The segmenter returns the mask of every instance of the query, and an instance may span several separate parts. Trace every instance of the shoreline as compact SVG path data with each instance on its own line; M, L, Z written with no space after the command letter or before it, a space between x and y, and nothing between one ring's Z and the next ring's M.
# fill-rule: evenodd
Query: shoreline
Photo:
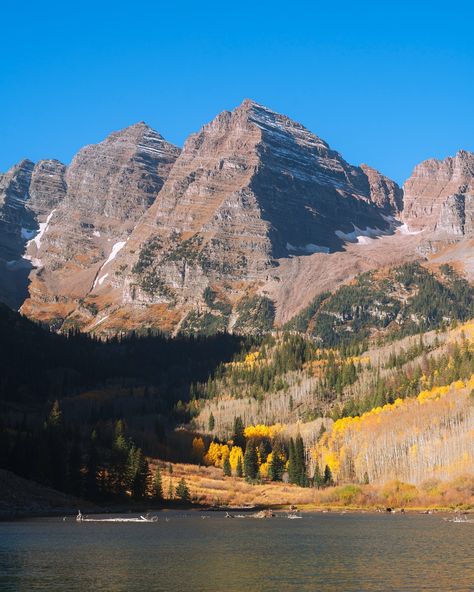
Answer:
M91 508L82 503L83 513L90 516L105 515L121 515L155 513L174 511L208 512L214 514L228 513L232 514L252 514L267 510L280 514L294 513L299 514L331 514L335 515L354 514L427 515L450 516L461 514L469 516L474 514L474 509L470 509L446 507L410 507L390 508L351 506L346 507L333 505L316 506L309 504L299 506L295 509L291 509L287 504L274 506L256 505L252 507L211 507L200 504L185 504L176 503L157 506L141 505L111 505L103 507L95 505ZM77 515L78 509L69 507L54 509L34 510L30 511L26 510L0 514L0 522L11 522L42 518L54 518L58 517L73 518Z

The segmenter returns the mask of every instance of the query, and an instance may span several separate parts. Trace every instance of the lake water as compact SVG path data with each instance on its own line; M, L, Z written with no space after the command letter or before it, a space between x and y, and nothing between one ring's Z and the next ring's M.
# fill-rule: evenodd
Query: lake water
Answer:
M435 515L334 514L304 514L302 520L288 520L281 517L267 520L241 519L228 520L220 513L209 513L204 520L200 512L184 513L159 513L159 521L155 523L77 523L70 517L65 523L59 518L27 520L0 524L0 591L52 591L175 592L302 592L425 591L474 591L474 524L449 523Z

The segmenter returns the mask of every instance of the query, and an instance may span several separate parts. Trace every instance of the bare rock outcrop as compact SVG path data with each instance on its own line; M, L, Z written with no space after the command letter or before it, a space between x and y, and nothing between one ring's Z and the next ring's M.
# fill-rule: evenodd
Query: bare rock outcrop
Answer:
M232 112L224 112L188 139L157 199L139 222L114 265L125 270L120 279L109 277L104 284L123 289L123 304L133 306L165 303L171 307L184 306L184 312L194 307L204 307L208 314L220 316L225 309L230 324L234 304L248 292L253 292L266 282L279 259L341 250L348 241L356 240L357 232L369 231L372 235L394 232L388 216L397 214L401 204L400 188L373 169L352 166L322 140L298 123L247 99ZM209 304L209 289L214 290L217 300Z
M264 330L291 317L321 291L334 288L361 271L428 256L441 248L474 237L474 154L464 151L442 161L431 159L418 165L403 188L368 165L354 166L303 125L247 99L233 111L225 111L188 138L182 151L142 122L111 134L104 141L81 149L68 167L55 160L23 161L0 177L0 298L29 316L63 329L74 327L89 331L114 332L153 326L168 331Z
M431 159L423 162L416 166L412 174L404 185L404 204L403 219L412 230L422 230L428 233L435 233L439 237L454 238L462 236L472 236L473 224L474 170L474 153L461 150L453 157L449 157L443 160Z
M92 290L100 270L114 258L127 239L138 220L154 201L180 150L166 141L159 134L142 122L108 136L102 143L84 147L74 158L63 179L51 172L49 187L38 181L34 174L32 181L32 198L39 211L42 205L49 215L39 220L44 224L37 236L28 245L27 256L31 258L37 270L31 277L30 297L22 307L24 313L47 320L54 315L59 323L79 306L78 302ZM52 166L51 161L42 165L43 170ZM60 308L49 305L60 302Z

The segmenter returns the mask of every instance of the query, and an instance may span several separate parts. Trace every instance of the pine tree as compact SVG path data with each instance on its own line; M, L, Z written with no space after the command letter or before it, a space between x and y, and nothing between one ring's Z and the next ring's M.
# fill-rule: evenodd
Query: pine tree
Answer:
M208 425L208 429L209 431L213 431L215 426L215 419L211 411L209 418Z
M229 456L226 456L223 463L223 474L226 476L231 476L232 472L231 471L231 465L230 463Z
M112 446L112 450L110 466L110 477L112 492L116 495L123 495L127 486L127 478L128 476L131 446L125 435L125 423L121 420L117 420L114 431L114 441Z
M174 492L173 487L172 480L170 477L169 481L168 490L168 499L171 500L174 498Z
M316 464L315 467L313 478L313 486L319 489L319 488L323 487L324 483L324 479L323 475L322 475L318 464Z
M154 500L159 501L163 500L163 490L161 470L159 465L156 466L155 472L153 476L152 487L152 496Z
M149 474L149 467L145 457L141 449L134 446L130 448L127 466L127 484L133 498L136 499L141 499L146 496Z
M303 487L308 487L308 479L306 473L306 462L305 457L304 444L301 436L297 436L295 444L296 471L297 484Z
M282 481L284 470L284 462L282 458L282 453L281 449L279 445L275 445L272 452L272 457L269 469L269 478L273 481Z
M181 501L185 502L189 502L190 500L190 493L185 479L183 476L179 482L177 487L176 488L176 495Z
M324 471L324 476L323 478L324 486L328 487L334 484L332 474L330 467L326 464Z
M256 479L258 475L258 459L255 446L253 442L249 441L246 447L244 457L244 471L245 477L247 481L252 481Z
M236 476L241 478L242 476L243 478L243 470L242 461L240 457L239 457L237 462L236 471Z
M242 420L240 416L235 418L234 423L233 435L232 438L234 446L238 446L245 450L246 440L244 434L244 425Z
M295 444L293 438L290 438L289 446L288 465L288 478L290 483L297 484L299 483L299 478L298 467L295 449Z

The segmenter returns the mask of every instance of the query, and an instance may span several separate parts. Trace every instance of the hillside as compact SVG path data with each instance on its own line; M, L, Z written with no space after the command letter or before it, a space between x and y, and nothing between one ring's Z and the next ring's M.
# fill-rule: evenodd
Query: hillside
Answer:
M251 352L220 368L212 381L196 386L194 392L203 399L192 424L200 431L217 435L224 442L235 437L235 420L241 418L250 436L256 431L256 443L265 442L267 453L279 442L301 437L305 448L305 462L309 475L329 467L333 479L340 483L385 483L393 479L418 484L431 479L451 479L474 470L473 426L474 326L472 320L452 330L434 331L379 344L374 340L364 352L364 347L323 348L296 335L280 335L253 347Z
M307 336L293 332L251 337L241 340L231 337L169 339L157 336L131 337L103 343L82 335L57 336L5 309L3 313L3 352L2 413L0 466L59 490L100 502L123 502L129 499L146 500L155 490L160 500L165 494L167 465L163 467L158 491L146 458L214 465L221 475L226 499L253 501L265 493L268 502L281 494L285 499L322 505L357 498L360 505L370 504L365 496L375 496L382 504L384 484L394 481L418 485L411 499L442 505L467 502L462 479L473 472L472 430L473 426L474 325L473 321L434 330L396 339L376 333L369 339L327 348ZM38 372L24 375L20 370L25 356L39 348ZM330 488L335 484L340 488L350 484L360 487L352 497ZM190 482L192 494L208 504L214 493L199 494ZM265 484L284 479L292 484L265 490ZM181 465L174 465L178 475L172 477L173 492L180 484ZM324 491L307 494L299 490L311 485ZM425 493L431 479L437 492ZM194 468L183 475L193 481ZM247 477L245 485L238 474Z

